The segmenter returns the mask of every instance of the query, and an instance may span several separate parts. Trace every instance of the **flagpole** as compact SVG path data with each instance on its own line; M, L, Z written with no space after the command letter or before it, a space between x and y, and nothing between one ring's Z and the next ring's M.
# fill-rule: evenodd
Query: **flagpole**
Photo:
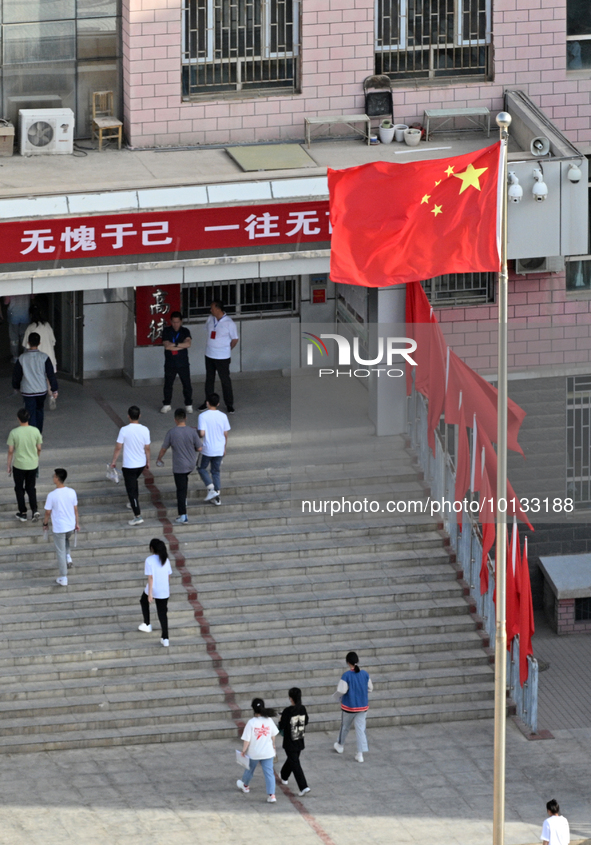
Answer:
M493 845L504 845L505 797L506 686L506 658L507 644L506 621L506 542L507 534L506 507L502 509L497 506L495 570L496 584L495 681L494 714L494 764L493 813ZM501 252L501 267L498 279L498 408L497 431L497 503L500 498L507 499L507 331L508 289L507 250L507 177L508 129L511 123L511 116L506 112L501 112L495 117L500 130L501 148L501 213L500 220Z

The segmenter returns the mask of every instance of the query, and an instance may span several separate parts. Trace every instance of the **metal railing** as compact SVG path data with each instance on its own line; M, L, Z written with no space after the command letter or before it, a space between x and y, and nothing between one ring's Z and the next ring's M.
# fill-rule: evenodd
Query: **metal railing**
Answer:
M183 25L183 92L185 96L230 92L282 89L289 89L294 93L297 88L297 59L299 51L299 0L184 0Z
M495 632L494 577L489 577L488 591L482 596L480 589L480 575L482 556L482 542L478 526L469 514L462 512L462 531L457 524L457 516L453 511L441 513L444 529L450 538L451 546L462 569L478 614L488 635L491 649L495 649ZM408 429L412 447L416 453L426 481L431 486L431 498L453 502L455 498L455 467L437 431L435 433L436 453L434 457L428 445L427 433L428 407L427 401L414 388L408 400ZM511 650L507 655L507 683L510 696L516 707L516 715L528 728L532 734L537 733L538 690L538 661L528 655L528 677L522 688L519 679L519 637L515 637ZM488 563L490 576L494 575L494 565L489 556Z
M489 71L489 47L491 39L491 0L395 0L376 0L375 25L375 72L395 78L429 78L478 75L487 75Z

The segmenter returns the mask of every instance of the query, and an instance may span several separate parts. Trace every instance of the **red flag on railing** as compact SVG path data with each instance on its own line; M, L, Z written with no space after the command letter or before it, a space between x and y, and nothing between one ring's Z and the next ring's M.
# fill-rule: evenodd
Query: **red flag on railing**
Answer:
M456 466L455 490L454 495L455 501L461 501L464 497L470 485L470 455L469 442L466 429L466 423L463 404L459 410L458 447ZM458 526L461 531L461 521L458 521ZM460 399L464 395L460 392Z
M509 534L507 530L506 587L506 623L507 647L509 651L514 636L519 634L520 620L520 614L519 595L517 585L520 578L520 543L517 525L514 521L511 540L509 543Z
M485 467L485 469L482 475L480 491L480 502L483 507L480 514L482 534L482 555L480 575L480 585L481 595L486 594L489 586L488 555L495 542L496 532L494 518L494 514L491 503L492 493Z
M333 282L375 287L384 287L432 278L443 274L473 272L498 272L500 266L497 211L500 192L499 172L500 142L493 146L456 157L398 164L381 161L341 170L328 170L332 231L330 276Z
M535 631L531 590L531 586L527 555L527 538L526 536L521 566L521 586L520 609L519 643L520 661L520 683L522 687L528 676L528 669L527 658L529 655L533 656L532 637Z

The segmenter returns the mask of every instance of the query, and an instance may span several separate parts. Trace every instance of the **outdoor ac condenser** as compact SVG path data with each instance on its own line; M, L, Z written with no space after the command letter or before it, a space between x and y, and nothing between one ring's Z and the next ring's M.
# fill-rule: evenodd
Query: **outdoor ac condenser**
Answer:
M565 267L564 256L551 256L547 257L526 258L516 259L516 273L524 275L534 273L546 273L561 272Z
M19 109L19 125L20 153L24 156L40 155L73 154L74 114L72 110L68 108L58 109Z

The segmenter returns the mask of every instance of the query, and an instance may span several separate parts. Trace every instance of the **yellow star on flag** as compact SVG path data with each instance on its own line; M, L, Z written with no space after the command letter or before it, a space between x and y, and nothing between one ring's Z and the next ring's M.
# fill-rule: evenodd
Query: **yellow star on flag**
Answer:
M459 193L463 193L470 185L481 191L479 178L488 168L475 169L470 162L464 172L452 175L462 180L462 186Z
M440 180L435 182L435 186L438 186L441 182L443 180Z
M439 206L435 205L431 212L434 213L435 217L442 213L442 206Z
M421 203L422 204L426 203L429 201L430 197L430 195L426 195L422 198Z
M455 167L450 165L445 171L448 176L453 175L454 168Z

